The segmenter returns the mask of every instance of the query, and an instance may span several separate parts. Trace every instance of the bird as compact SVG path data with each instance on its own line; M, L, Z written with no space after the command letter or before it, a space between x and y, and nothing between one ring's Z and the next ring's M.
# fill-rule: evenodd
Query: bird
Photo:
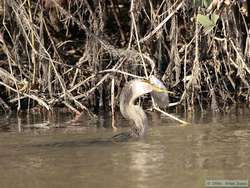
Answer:
M119 103L120 111L122 115L125 119L133 121L133 125L129 131L127 132L120 133L112 137L112 140L116 142L122 141L126 141L131 138L140 138L144 136L146 132L148 125L148 121L147 116L143 110L139 105L135 104L136 99L143 95L148 93L152 93L156 94L157 98L167 98L168 94L168 92L166 88L162 83L162 82L155 77L151 77L149 80L137 79L132 80L127 83L123 88L121 92L119 100L120 104ZM155 102L163 102L158 100ZM168 104L168 100L164 101Z

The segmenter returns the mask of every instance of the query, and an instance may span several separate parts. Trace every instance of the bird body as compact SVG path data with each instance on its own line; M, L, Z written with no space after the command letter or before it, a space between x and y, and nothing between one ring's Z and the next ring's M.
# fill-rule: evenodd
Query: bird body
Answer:
M132 137L134 138L138 138L144 136L148 125L148 122L146 114L140 106L135 104L135 100L141 96L148 93L154 92L163 93L168 91L162 87L164 86L157 83L156 83L145 80L136 79L136 80L129 81L123 88L120 95L120 111L124 118L133 121L134 123L133 127L131 128L129 132L125 133L121 133L113 137L114 141L122 141ZM160 96L164 96L162 93Z
M147 117L145 113L142 108L138 105L134 104L136 99L144 94L152 92L152 88L150 84L149 83L142 80L133 80L129 82L123 87L123 88L120 95L120 110L123 117L134 122L134 126L132 127L130 132L132 137L140 137L144 135L147 127L148 125Z

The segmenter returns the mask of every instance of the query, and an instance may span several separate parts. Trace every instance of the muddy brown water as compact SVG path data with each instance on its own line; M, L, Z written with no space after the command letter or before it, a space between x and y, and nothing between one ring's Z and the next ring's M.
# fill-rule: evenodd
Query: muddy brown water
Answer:
M188 126L181 126L174 121L155 113L149 114L150 124L147 134L144 138L121 143L108 142L108 138L117 133L110 128L110 117L100 116L94 121L86 117L81 117L77 120L72 121L72 115L60 113L54 118L31 114L19 116L13 115L9 116L5 115L0 116L0 188L63 188L69 187L76 188L80 187L97 188L101 187L116 188L137 188L194 187L205 187L205 181L213 179L244 180L250 180L250 109L235 109L228 113L224 114L201 113L193 114L191 118L183 115L176 115L193 123ZM49 120L51 129L45 129L29 128L36 123L45 123ZM127 121L118 116L116 124L127 125ZM128 128L119 128L118 132L126 130Z

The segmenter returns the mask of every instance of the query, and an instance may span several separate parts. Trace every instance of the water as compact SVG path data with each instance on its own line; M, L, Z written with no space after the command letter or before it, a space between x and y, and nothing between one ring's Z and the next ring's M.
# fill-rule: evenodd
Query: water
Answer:
M118 188L133 188L198 187L205 187L205 180L211 179L250 180L250 116L249 109L235 109L225 115L206 113L200 113L185 118L193 124L184 127L175 122L156 113L149 115L151 125L145 138L121 143L112 143L106 139L117 133L110 128L106 128L110 123L110 118L102 117L94 121L85 116L73 121L71 115L59 113L53 116L29 115L24 115L18 118L16 116L8 117L4 116L0 117L0 188L7 188L56 188L69 187L76 188L80 187L97 188L101 187ZM48 122L52 122L47 126L54 127L49 129L45 128L41 129L31 128L35 123ZM118 116L117 123L127 125L128 122ZM118 131L127 129L123 128Z

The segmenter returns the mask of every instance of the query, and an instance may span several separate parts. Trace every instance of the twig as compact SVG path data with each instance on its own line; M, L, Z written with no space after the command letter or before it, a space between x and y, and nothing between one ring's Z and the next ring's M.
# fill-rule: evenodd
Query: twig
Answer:
M100 71L98 72L101 73L107 73L112 72L110 73L114 72L112 73L118 73L128 76L139 79L143 79L146 77L139 76L134 74L128 73L124 71L119 70L107 69L106 70Z
M115 7L115 5L113 1L113 0L110 1L111 5L112 12L113 14L115 19L120 33L122 41L125 41L125 35L122 29L122 27L117 14L116 9L118 9L118 7Z
M42 106L46 108L48 110L50 110L50 108L45 101L41 100L40 98L36 96L31 94L21 93L19 93L30 98L36 101ZM19 91L6 84L0 81L0 85L2 85L11 90L15 92L17 92Z
M131 6L130 10L131 14L132 22L133 23L135 32L136 40L138 48L139 54L141 58L144 69L144 72L147 79L148 79L148 75L146 66L142 53L140 44L139 39L138 33L135 20L134 11L133 12L134 8L134 0L131 0Z
M111 105L112 119L112 127L115 131L117 128L115 125L115 101L114 103L115 97L114 89L115 85L115 81L113 77L111 83Z
M173 115L170 114L166 112L155 106L152 108L167 116L185 125L191 124L178 118Z
M30 124L29 125L21 126L24 128L29 128L44 129L50 129L49 125L48 127L49 123L50 122L46 122L42 123Z
M176 12L177 11L182 7L183 3L183 1L181 1L181 2L172 13L169 14L157 27L146 36L142 39L138 41L140 42L140 43L145 41L152 37L158 30L164 26L164 25Z
M1 97L0 98L0 104L5 111L11 111L11 109Z
M67 102L65 101L61 102L67 107L78 115L82 114L80 113L82 112L80 112L75 108Z
M239 70L239 66L241 66L243 68L250 74L250 70L243 59L241 54L240 53L237 49L237 48L233 42L232 39L229 39L229 40L232 45L232 46L236 53L242 64L241 65L237 65L235 62L234 64Z
M11 80L13 81L16 88L16 91L18 98L20 98L20 91L19 91L17 82L15 78L14 75L13 71L12 64L11 62L13 61L11 57L11 54L8 49L6 44L5 44L4 40L0 40L1 43L2 41L3 45L3 51L6 53L9 66L11 78L14 78L14 79ZM20 99L18 100L18 104L17 111L19 111L21 107Z

